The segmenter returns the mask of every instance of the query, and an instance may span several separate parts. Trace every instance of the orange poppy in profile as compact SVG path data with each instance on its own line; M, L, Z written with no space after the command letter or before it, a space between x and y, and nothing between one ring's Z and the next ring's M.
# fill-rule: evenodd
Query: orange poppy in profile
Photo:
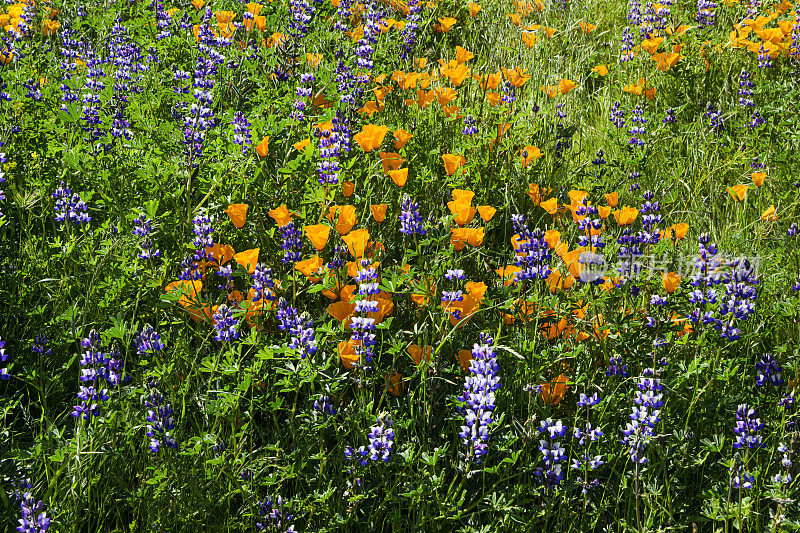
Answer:
M437 20L439 21L439 25L437 27L438 31L445 33L447 33L457 21L457 19L450 17L439 17Z
M479 12L480 12L481 8L479 4L472 2L471 1L468 5L469 13L471 17L476 17Z
M247 269L250 274L253 274L258 263L258 258L260 250L258 247L235 254L233 258L238 264Z
M682 278L675 272L662 272L662 284L665 290L668 294L672 294L679 288L680 282Z
M612 207L616 207L618 203L619 198L619 194L617 192L613 192L605 195L605 198L608 204Z
M198 280L179 280L168 284L165 288L165 292L172 293L176 293L180 294L180 298L178 302L181 306L185 308L197 305L199 294L203 286L202 281Z
M420 365L424 356L425 363L430 363L432 355L432 348L430 345L426 346L424 350L418 345L412 344L407 349L408 354L409 354L416 365Z
M572 80L566 79L562 79L559 81L558 88L562 95L565 95L574 89L576 85Z
M355 183L351 181L345 181L347 182L343 182L343 194L345 198L349 198L354 192L355 187Z
M748 186L743 184L734 186L730 187L729 186L726 190L731 196L734 200L740 201L744 201L746 197L748 190Z
M540 202L539 206L545 210L548 214L553 215L557 214L558 207L558 203L557 198L550 198L550 199Z
M408 176L408 168L401 168L403 169L389 170L388 172L392 180L398 187L402 187L406 184Z
M403 390L404 386L403 379L402 375L395 370L392 375L388 374L385 377L386 381L386 385L387 391L391 394L396 397L400 396Z
M344 235L348 234L357 222L356 211L354 206L348 205L342 206L334 205L329 208L327 216L328 220L332 222L336 219L336 230L340 235Z
M597 65L591 69L592 72L596 72L597 73L601 76L603 77L607 75L609 71L608 66L604 64L599 64L601 65Z
M237 229L243 228L246 219L246 215L248 208L248 204L231 204L226 210L226 212L232 222Z
M469 371L473 357L471 350L459 350L456 356L457 359L464 372Z
M452 154L443 154L442 157L447 175L452 176L460 167L466 163L466 158L463 156Z
M344 236L343 235L343 240L347 245L350 253L355 259L360 259L364 256L364 252L370 237L368 230L365 227L351 232Z
M412 137L412 134L401 128L394 131L395 140L393 141L393 145L396 150L402 149Z
M557 406L563 399L566 393L569 388L567 384L568 380L565 374L561 374L553 382L543 383L541 386L541 395L545 404L551 406Z
M304 226L304 230L305 234L309 239L317 251L323 250L327 243L331 227L326 225L319 224L315 225Z
M204 7L205 3L205 0L192 0L192 5L198 10L199 10Z
M369 152L380 147L388 131L388 127L371 124L363 126L362 131L358 133L353 137L362 149L365 152Z
M374 219L378 224L382 223L385 219L386 214L388 206L387 204L379 204L375 205L370 205L370 209Z
M579 23L579 24L585 34L589 34L597 28L597 26L590 23L580 22Z
M504 285L508 286L515 282L515 275L523 269L515 265L508 265L505 267L494 270L503 280Z
M677 241L681 240L685 238L688 232L689 226L687 223L677 223L661 231L661 238L671 240L676 246Z
M349 370L355 369L355 364L359 361L360 355L356 353L355 349L356 345L360 346L360 339L355 341L342 341L338 343L338 349L339 355L344 367Z
M558 244L560 240L561 233L554 229L545 231L545 241L550 249L555 249Z
M296 215L296 213L289 211L285 203L282 205L269 211L268 210L268 215L275 220L277 224L281 227L286 226L291 220L293 215Z
M231 245L222 245L219 243L215 243L214 245L205 249L211 257L210 265L216 269L233 259L235 252Z
M268 155L269 147L269 136L264 136L256 147L256 151L260 157L264 158Z
M599 216L603 219L607 219L608 217L611 213L612 207L610 206L597 206Z
M456 46L455 50L456 52L456 60L459 64L470 60L474 58L474 54L460 46Z
M392 152L379 152L379 156L381 159L383 173L387 173L391 170L395 170L399 169L406 160L400 154Z
M477 206L477 210L481 218L485 222L489 222L493 217L497 210L497 209L491 206L485 205Z
M751 174L751 178L752 178L754 183L758 188L762 187L764 183L767 176L768 175L764 172L755 172Z
M767 210L762 213L761 218L764 221L773 222L777 221L776 208L772 204Z

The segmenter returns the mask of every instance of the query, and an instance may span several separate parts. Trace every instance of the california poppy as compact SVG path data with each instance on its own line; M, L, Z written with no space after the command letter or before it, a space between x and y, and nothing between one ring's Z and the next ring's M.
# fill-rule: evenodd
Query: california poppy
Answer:
M310 240L317 251L323 250L327 243L331 227L326 225L319 224L315 225L304 226L304 230L305 234Z
M491 206L486 205L482 205L477 207L477 211L484 222L489 222L493 217L497 210L497 209Z
M678 289L680 284L681 278L676 272L662 272L662 284L665 290L668 294L672 294Z
M432 349L430 345L426 346L424 350L419 346L415 344L411 344L407 349L408 354L409 354L416 365L420 365L424 357L425 363L431 363Z
M638 209L629 206L625 206L620 209L612 212L612 213L619 226L624 226L632 224L636 219L639 213Z
M537 146L527 145L519 151L523 159L522 167L525 167L532 161L536 162L541 158L543 154Z
M247 269L250 274L253 274L258 263L259 248L255 248L235 254L233 258L238 264Z
M395 370L392 374L388 374L385 376L386 382L386 387L388 392L394 396L398 398L401 394L403 389L403 379L402 375Z
M401 168L403 169L389 170L388 172L393 182L399 187L403 187L407 181L408 173L409 168Z
M273 218L280 227L286 226L290 221L291 223L292 216L296 214L288 210L286 204L282 205L269 211L268 210L268 215Z
M776 208L772 204L767 210L762 213L761 218L764 221L773 222L777 221Z
M353 194L355 187L355 183L351 181L346 181L342 183L343 189L343 194L345 198L349 198Z
M452 176L462 165L466 163L466 157L453 154L443 154L442 157L447 175Z
M601 65L597 65L591 69L592 72L596 72L598 74L603 77L607 75L609 71L608 66L604 64L599 64Z
M735 186L729 187L726 190L734 200L740 201L744 201L746 197L748 189L748 185L740 184Z
M545 404L551 406L557 406L563 399L566 392L569 388L567 384L568 379L564 374L560 374L553 382L543 383L541 386L541 392L542 398Z
M364 152L369 152L380 147L383 142L385 136L388 132L388 127L371 124L363 126L362 131L358 133L353 137L362 149Z
M616 207L618 203L619 195L617 192L616 192L605 194L605 198L608 204L612 207Z
M345 235L350 232L353 227L357 222L356 211L354 206L348 205L342 206L334 205L330 207L327 217L332 223L336 218L336 230L341 235Z
M355 369L355 364L360 360L360 356L356 351L356 346L360 346L360 340L354 341L342 341L338 343L338 351L344 367L349 370Z
M440 23L437 27L438 31L445 33L449 32L451 28L457 21L457 19L450 17L440 17L437 19Z
M412 134L401 128L394 131L395 140L393 141L393 145L396 150L399 150L403 148L411 138Z
M751 174L751 177L756 187L762 187L764 183L767 176L768 175L764 172L755 172Z
M264 158L268 155L269 145L269 136L264 136L256 147L256 151L260 157Z
M234 225L237 229L243 228L246 219L246 215L248 208L248 204L232 204L225 210Z
M385 220L386 212L388 207L387 204L379 204L375 205L370 205L370 209L374 219L377 223L381 223Z
M343 240L347 245L349 251L354 258L361 259L364 255L364 251L370 238L370 234L366 228L362 228L351 232L344 236L343 235Z
M468 5L469 13L471 17L476 17L480 10L481 10L481 6L479 4L472 2L471 1Z

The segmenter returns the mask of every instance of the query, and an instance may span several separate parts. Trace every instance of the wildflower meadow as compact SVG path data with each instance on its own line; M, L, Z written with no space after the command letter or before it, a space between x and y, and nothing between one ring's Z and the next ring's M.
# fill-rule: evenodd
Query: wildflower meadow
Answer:
M770 0L273 0L27 0L0 4L0 497L0 530L9 532L358 531L748 532L800 530L800 412L797 405L800 344L800 3Z

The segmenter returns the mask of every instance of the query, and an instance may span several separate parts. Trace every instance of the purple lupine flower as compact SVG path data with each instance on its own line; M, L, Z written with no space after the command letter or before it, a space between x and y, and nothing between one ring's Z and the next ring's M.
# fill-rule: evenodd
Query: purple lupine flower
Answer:
M634 50L637 44L629 27L626 26L622 31L621 45L620 62L626 62L634 59Z
M163 2L158 2L155 7L155 11L156 27L158 31L156 35L156 40L161 40L171 36L170 26L172 21L172 17L166 11L164 8Z
M565 436L567 429L560 420L555 422L548 418L540 423L538 430L545 438L540 439L538 449L541 453L544 464L544 468L537 468L534 474L542 478L542 482L547 489L553 488L560 484L563 478L562 467L561 463L566 460L566 456L565 449L557 439Z
M268 498L258 504L259 512L262 517L259 522L255 522L258 530L266 530L270 532L283 533L291 533L295 531L294 525L292 523L294 516L285 509L283 500L281 496L274 498Z
M337 413L337 409L334 407L330 396L326 395L322 395L316 399L313 405L314 410L319 411L323 413L328 416L333 416Z
M620 441L627 446L632 461L636 464L647 464L647 459L644 453L647 445L655 436L654 428L657 423L661 421L660 414L660 408L663 404L663 387L656 371L651 368L647 368L643 372L637 383L632 411L629 417L631 421L627 423L626 428L622 430L623 437Z
M173 416L173 409L164 396L157 388L159 384L158 380L153 379L148 382L149 393L145 401L145 405L148 409L147 420L148 424L147 429L146 436L150 438L150 442L149 447L152 453L158 453L162 445L173 448L177 448L177 444L170 432L175 428Z
M723 120L721 111L717 110L715 106L710 102L708 102L706 108L705 117L709 118L709 123L713 131L718 134L725 130L726 128Z
M791 55L795 61L800 61L800 10L796 10L796 16L795 21L792 32Z
M378 301L373 299L380 291L379 283L377 282L378 274L375 268L368 267L368 260L364 259L361 263L361 267L354 280L359 284L358 294L359 298L355 301L356 305L355 311L356 315L351 320L351 337L359 362L367 368L372 363L374 354L373 348L377 343L375 332L375 319L366 315L370 313L375 313L379 310Z
M253 280L252 286L254 294L251 302L258 302L262 297L266 300L269 301L275 300L275 296L272 290L275 286L272 269L262 263L258 263L255 268L252 276Z
M646 143L642 138L647 134L646 125L648 120L644 115L644 110L640 105L636 105L633 110L631 119L632 125L628 133L632 136L631 137L629 144L633 146L642 146Z
M317 351L313 320L309 317L307 313L300 313L296 308L289 305L285 299L280 299L276 316L279 322L278 326L281 331L287 331L291 336L288 348L298 351L301 358L305 359L307 355L314 355Z
M627 367L622 360L622 356L613 356L609 358L609 365L606 371L606 376L617 376L628 377Z
M739 105L743 107L753 107L755 104L752 98L754 93L753 90L754 85L751 79L751 75L747 70L743 69L740 75L740 80L739 84L740 88L738 93L740 97L739 101Z
M406 19L406 23L400 35L403 39L399 56L402 59L406 59L411 56L415 42L416 34L421 18L422 4L420 0L409 0L407 4L409 11L409 15Z
M757 416L754 408L750 408L747 404L740 404L737 409L735 416L736 420L734 428L735 439L733 446L736 450L745 447L748 449L758 449L766 446L761 435L757 433L766 426Z
M250 141L251 130L250 129L250 123L242 112L236 112L232 121L232 124L234 128L234 138L233 136L234 143L239 144L242 148L242 155L246 155Z
M401 213L399 217L401 224L400 232L406 235L420 235L424 236L427 232L423 229L422 218L419 212L419 204L412 201L410 197L406 196L403 201L401 207Z
M476 119L470 115L463 118L463 126L462 134L466 136L473 136L480 132L478 127Z
M755 273L755 268L751 266L749 260L743 257L734 259L728 262L729 269L725 274L723 280L725 287L725 295L720 297L720 301L717 311L723 319L715 323L714 328L721 332L721 337L731 341L738 340L740 336L740 330L734 326L737 321L746 321L755 311L755 301L757 297L756 285L758 284Z
M538 228L531 230L526 222L524 214L516 214L511 216L515 233L519 236L515 245L516 255L515 265L522 269L514 275L514 282L520 282L526 280L546 279L551 273L550 263L551 254L543 231Z
M36 501L30 492L26 492L20 504L21 517L18 521L20 525L15 530L20 533L38 533L46 531L50 528L51 520L48 518L42 501Z
M604 150L602 149L598 149L596 153L595 157L592 161L592 164L596 166L601 166L607 164L607 162L604 157Z
M286 225L278 227L283 241L281 246L284 251L283 263L288 263L302 260L302 230L295 225L293 221L289 221Z
M655 195L652 191L645 191L643 194L644 201L641 206L640 211L642 218L643 232L640 236L640 241L644 244L657 244L660 240L660 230L656 227L664 221L660 214L661 207L659 201L651 202Z
M141 332L137 333L134 339L134 345L139 356L143 356L152 355L165 349L165 344L161 341L161 337L149 323L145 323Z
M488 444L490 427L493 423L492 414L495 408L495 391L499 389L501 384L495 350L493 346L494 340L491 336L481 333L478 343L474 344L472 351L473 358L470 364L469 375L465 377L464 390L458 399L465 404L459 410L465 414L465 425L461 426L461 431L459 435L463 440L464 444L469 447L469 455L474 455L474 462L481 463L488 450Z
M208 250L214 246L214 239L213 234L215 230L211 218L205 215L196 215L193 220L193 235L194 233L193 244L195 246L194 261L209 261L213 258Z
M150 236L154 233L152 225L152 220L143 213L133 220L134 227L133 234L141 238L140 245L140 250L139 257L144 260L148 260L161 257L161 251L157 249Z
M665 117L662 120L663 123L667 124L671 123L675 123L677 120L674 109L669 107L666 111Z
M621 102L615 101L611 109L609 119L614 126L619 129L623 128L625 124L624 116L625 114L621 107Z
M5 351L5 347L6 343L4 340L0 339L0 363L4 363L8 360L8 356ZM0 380L6 380L10 379L10 375L9 375L7 367L3 366L0 370Z
M697 0L697 13L695 19L698 25L698 28L702 29L710 27L715 25L716 15L715 9L718 7L718 3L708 0Z
M755 481L755 477L748 471L743 466L739 466L736 472L731 481L733 487L739 489L751 489Z
M239 321L234 315L233 310L229 308L226 304L221 304L213 316L216 332L215 339L220 342L231 342L239 338L239 333L237 329Z
M758 62L757 64L758 68L763 69L770 68L774 66L771 57L769 53L762 44L759 48L757 58Z
M773 482L779 485L781 484L785 490L792 483L793 479L791 471L793 464L792 457L794 453L791 444L788 447L785 443L781 442L778 447L778 452L782 454L782 458L780 464L784 471L783 473L776 473L773 478Z
M79 224L91 221L91 217L88 214L86 205L77 193L73 193L71 189L62 181L60 185L52 195L56 200L54 209L56 222L63 222L67 221Z
M380 460L384 462L388 462L394 441L395 435L392 426L392 419L383 415L377 416L376 426L371 427L368 435L369 443L367 450L371 461L375 461Z
M782 376L783 369L772 354L762 354L755 366L758 374L756 381L756 385L760 387L768 384L777 389L780 389L784 383Z

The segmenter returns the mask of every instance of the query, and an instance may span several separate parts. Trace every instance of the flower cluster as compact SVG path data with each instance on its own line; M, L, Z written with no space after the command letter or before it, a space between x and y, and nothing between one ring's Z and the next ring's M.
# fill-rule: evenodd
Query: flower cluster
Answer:
M517 256L515 263L521 270L515 274L515 282L527 280L547 279L551 272L549 262L551 258L550 250L545 238L545 233L540 229L531 230L525 222L524 215L516 215L511 216L515 234L515 248Z
M313 356L317 351L313 322L307 313L300 313L296 308L291 306L283 299L281 299L279 305L276 317L279 323L278 326L281 331L288 331L291 337L288 348L299 352L300 357L304 359L309 355Z
M417 202L413 202L410 197L406 196L402 202L400 218L401 225L400 232L406 235L426 235L426 231L423 227L422 218L419 212L419 205Z
M644 453L647 445L655 435L654 430L655 426L660 420L660 409L663 404L663 386L654 369L646 368L643 372L637 383L632 411L629 417L631 421L627 423L626 428L622 430L623 437L620 441L628 447L628 452L633 462L639 464L647 464L647 459Z
M239 338L239 333L237 329L239 321L234 315L234 311L225 304L221 304L217 309L213 316L214 322L214 326L216 330L215 340L219 342L231 342Z
M79 224L91 222L91 217L88 215L86 203L81 200L79 193L73 193L71 189L62 181L60 185L53 194L53 198L56 200L54 210L56 214L55 219L56 222L63 222L67 221Z
M42 501L36 501L30 492L26 492L20 504L21 518L18 520L19 524L15 530L20 533L40 533L48 530L51 524L50 518L48 518Z
M139 257L144 260L148 260L161 257L161 252L152 241L151 236L154 232L152 225L152 220L143 213L133 220L134 227L133 234L141 238L140 245L140 250Z
M145 405L148 410L146 421L148 422L146 436L150 438L150 442L149 447L152 453L158 453L162 445L173 448L177 448L177 443L170 433L174 428L173 410L170 404L166 402L164 395L157 388L159 384L157 380L152 380L147 384L150 391L145 401Z
M259 514L263 517L256 524L256 528L261 531L265 530L269 532L282 533L291 533L295 531L294 525L292 523L295 517L285 509L283 500L280 495L275 498L268 498L258 504Z
M150 324L146 323L143 327L141 332L136 335L134 339L134 345L139 356L145 356L154 354L165 349L165 345L161 340L160 336Z
M501 385L493 338L482 333L478 342L473 346L469 372L465 379L464 390L458 400L464 403L465 423L461 428L459 435L474 457L475 461L479 463L488 452L489 431L493 421L492 414L495 408L495 391L499 389Z

